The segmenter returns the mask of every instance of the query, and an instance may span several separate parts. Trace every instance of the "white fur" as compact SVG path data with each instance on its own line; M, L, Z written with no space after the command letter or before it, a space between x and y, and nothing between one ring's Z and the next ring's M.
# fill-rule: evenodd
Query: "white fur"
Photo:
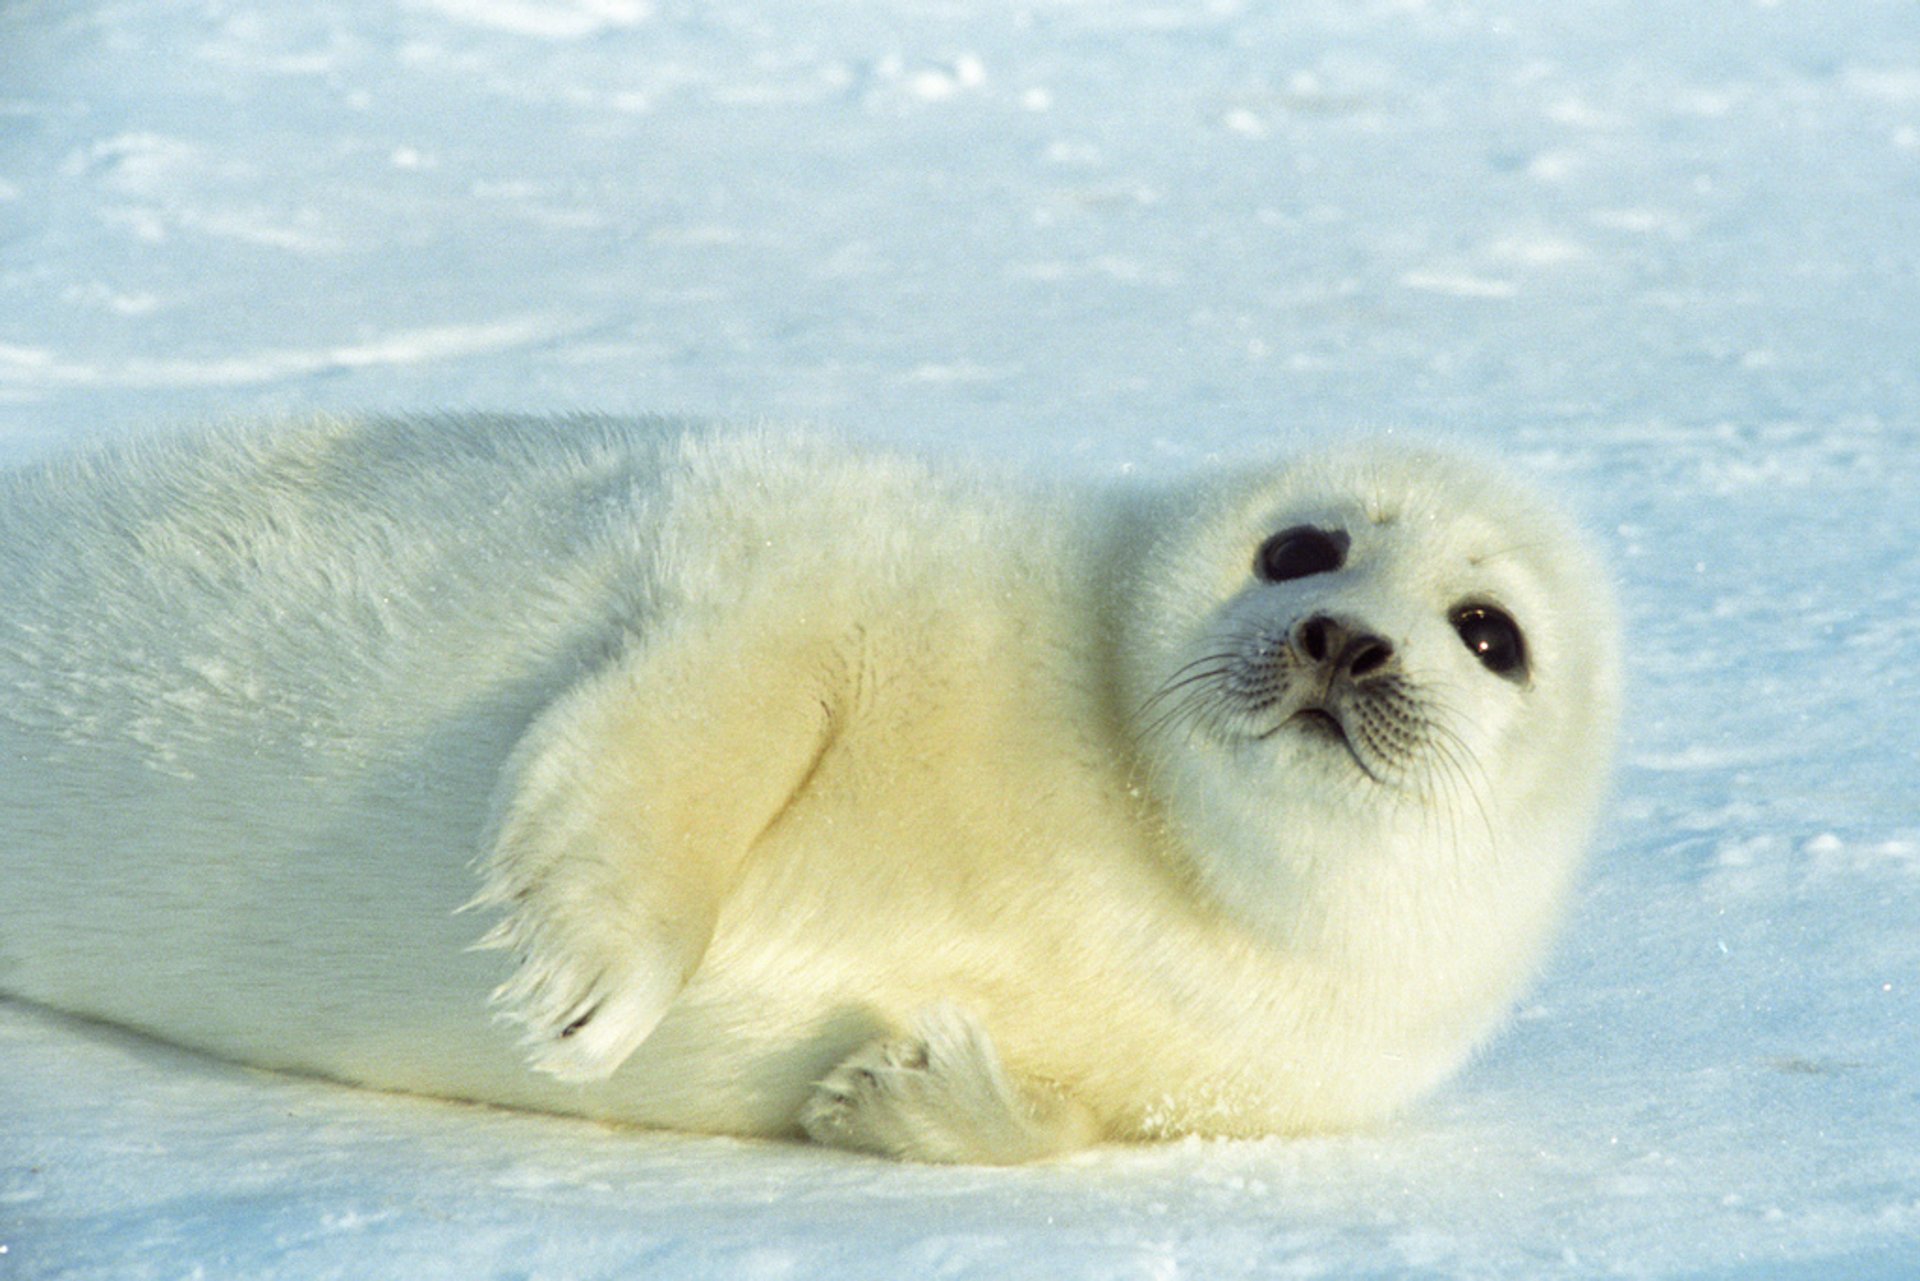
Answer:
M0 479L0 990L244 1061L371 1085L698 1130L786 1135L930 1160L1028 1160L1105 1136L1295 1132L1362 1123L1392 1111L1457 1067L1531 972L1578 861L1605 779L1618 683L1608 588L1564 523L1503 482L1447 458L1370 448L1180 482L1162 491L1032 489L774 432L690 432L667 422L449 419L314 422L98 452ZM1177 671L1231 638L1278 636L1312 610L1358 619L1389 640L1443 747L1372 779L1326 742L1288 727L1257 738L1150 712ZM1523 682L1490 676L1452 633L1446 611L1467 596L1495 600L1522 620L1533 665ZM1248 572L1263 537L1303 521L1350 532L1341 571L1276 585Z
M836 1147L950 1163L1010 1164L1046 1158L1087 1145L1099 1136L1098 1121L1084 1105L1045 1082L1011 1080L985 1028L968 1011L951 1003L940 1003L919 1012L905 1037L876 1040L856 1051L818 1085L801 1114L802 1128L816 1141Z

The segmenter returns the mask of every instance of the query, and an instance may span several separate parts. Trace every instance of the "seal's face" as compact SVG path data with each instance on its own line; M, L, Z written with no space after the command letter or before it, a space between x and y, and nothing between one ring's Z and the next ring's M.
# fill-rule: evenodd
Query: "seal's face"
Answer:
M1349 566L1356 535L1338 520L1288 526L1263 539L1252 556L1248 580L1223 609L1217 647L1181 667L1149 701L1151 733L1188 723L1195 732L1225 743L1299 739L1309 760L1332 748L1331 756L1380 786L1419 786L1430 771L1471 767L1473 751L1436 692L1457 680L1472 686L1476 675L1453 654L1424 655L1427 646L1449 647L1394 602L1410 591L1429 598L1422 585L1395 581L1395 561L1436 557L1362 518L1360 567ZM1525 687L1531 664L1525 630L1511 612L1484 590L1465 592L1439 609L1458 643L1488 676ZM1469 691L1477 701L1492 702L1496 691ZM1382 629L1390 623L1408 629L1397 638Z
M1134 653L1152 666L1137 673L1135 737L1182 817L1217 829L1228 822L1247 837L1264 830L1288 847L1398 847L1401 835L1444 834L1443 845L1564 811L1582 823L1604 772L1614 712L1609 597L1571 532L1522 494L1457 462L1419 455L1353 453L1316 460L1232 496L1163 545Z

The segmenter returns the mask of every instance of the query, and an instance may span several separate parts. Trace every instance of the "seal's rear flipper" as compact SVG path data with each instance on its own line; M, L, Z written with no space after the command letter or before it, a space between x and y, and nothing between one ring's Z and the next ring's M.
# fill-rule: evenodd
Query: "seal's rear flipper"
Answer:
M515 953L519 969L491 995L503 1019L521 1025L531 1066L567 1081L593 1081L613 1073L650 1036L702 961L722 905L753 845L809 779L831 742L831 720L816 672L792 637L712 621L638 643L609 667L577 685L533 722L507 765L481 892L469 907L504 909L507 914L476 946ZM759 636L760 651L728 639Z

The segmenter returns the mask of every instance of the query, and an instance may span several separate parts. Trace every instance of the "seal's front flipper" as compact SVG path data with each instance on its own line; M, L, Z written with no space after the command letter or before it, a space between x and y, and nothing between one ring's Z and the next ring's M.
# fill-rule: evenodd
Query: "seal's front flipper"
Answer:
M955 1004L939 1004L922 1012L904 1038L876 1040L858 1049L817 1085L799 1120L808 1137L827 1145L929 1163L1014 1164L1066 1154L1099 1140L1098 1122L1084 1105L1048 1083L1021 1079L1007 1071L980 1021Z
M603 938L597 947L587 947L582 930L569 937L564 931L535 924L532 911L520 911L502 921L476 946L513 950L520 958L514 976L494 990L491 999L506 1019L523 1026L522 1044L531 1067L566 1081L585 1082L607 1077L639 1047L662 1019L698 963L705 941L684 940L678 948L671 937L651 937L643 930L622 938Z
M477 945L516 953L519 969L492 994L503 1018L520 1025L531 1066L565 1080L587 1082L609 1076L647 1039L702 961L719 912L756 840L794 798L828 749L831 724L818 673L788 637L767 637L758 651L725 640L754 630L685 627L663 641L641 642L607 669L578 685L533 723L508 765L492 850L474 906L508 913Z

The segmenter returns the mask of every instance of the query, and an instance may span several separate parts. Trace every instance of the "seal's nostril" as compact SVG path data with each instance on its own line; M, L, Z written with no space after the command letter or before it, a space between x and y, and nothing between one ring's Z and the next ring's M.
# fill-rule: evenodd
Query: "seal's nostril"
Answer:
M1293 645L1296 651L1312 664L1325 664L1331 662L1340 674L1356 680L1387 667L1394 657L1393 645L1384 638L1339 618L1325 614L1315 614L1298 623L1294 632Z
M1357 677L1366 675L1385 665L1392 655L1392 648L1388 643L1377 638L1361 637L1350 647L1347 668L1350 675Z
M1311 660L1318 662L1324 661L1328 652L1328 632L1331 621L1323 616L1316 615L1305 622L1300 628L1300 646Z

